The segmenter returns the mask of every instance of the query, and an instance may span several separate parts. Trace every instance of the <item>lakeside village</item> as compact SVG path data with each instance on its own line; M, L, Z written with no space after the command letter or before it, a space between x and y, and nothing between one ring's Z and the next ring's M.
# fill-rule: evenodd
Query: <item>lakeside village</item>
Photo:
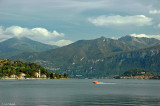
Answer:
M34 63L29 63L31 62L25 63L24 63L20 61L12 61L8 59L0 59L0 79L4 80L5 79L68 79L68 75L67 73L61 74L57 74L50 71L49 71L41 66Z
M68 79L68 75L67 73L59 74L54 73L50 71L49 71L41 66L34 63L28 62L24 63L20 61L12 61L8 59L0 59L0 79L4 80L5 79ZM131 69L118 76L114 76L115 79L160 79L160 75L158 74L153 74L143 69L134 68L136 69Z
M151 73L143 69L142 69L134 68L136 69L131 69L125 72L121 75L120 76L116 76L113 78L118 79L160 79L160 75L154 74Z

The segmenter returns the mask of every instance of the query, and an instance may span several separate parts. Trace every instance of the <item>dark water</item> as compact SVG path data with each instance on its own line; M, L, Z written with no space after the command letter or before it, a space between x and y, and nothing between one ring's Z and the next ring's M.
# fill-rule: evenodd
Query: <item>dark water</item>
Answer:
M118 106L160 106L160 80L116 80L112 79L100 80L98 80L104 83L96 84L91 84L93 83L91 82L95 80L87 79L70 79L68 80L0 80L0 105L5 106L87 106L100 106L98 105L105 106L111 106L109 105Z

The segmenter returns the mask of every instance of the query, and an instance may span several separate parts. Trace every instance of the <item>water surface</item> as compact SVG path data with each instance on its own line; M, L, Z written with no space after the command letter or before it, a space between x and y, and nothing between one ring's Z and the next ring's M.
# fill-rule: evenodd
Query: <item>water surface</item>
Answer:
M0 105L4 105L27 106L82 106L87 105L91 106L104 105L104 106L108 105L129 106L135 106L139 105L148 106L156 106L160 105L160 80L127 80L119 79L121 80L111 79L107 79L103 80L99 79L99 81L102 83L98 84L93 84L91 79L67 79L63 80L0 80Z

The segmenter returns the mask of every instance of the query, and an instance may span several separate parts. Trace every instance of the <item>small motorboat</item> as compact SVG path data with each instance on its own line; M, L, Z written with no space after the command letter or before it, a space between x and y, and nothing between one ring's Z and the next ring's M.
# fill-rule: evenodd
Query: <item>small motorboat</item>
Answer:
M97 81L92 82L95 84L96 84L100 83Z

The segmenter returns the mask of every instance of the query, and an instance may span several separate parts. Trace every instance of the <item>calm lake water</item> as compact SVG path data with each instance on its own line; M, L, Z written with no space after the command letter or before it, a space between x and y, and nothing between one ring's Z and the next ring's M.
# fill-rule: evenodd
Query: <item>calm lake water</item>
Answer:
M99 84L93 84L91 79L66 79L64 80L0 80L0 105L5 106L87 106L100 106L98 105L107 106L111 106L109 105L118 106L125 106L123 105L130 106L160 106L160 80L128 80L118 79L120 80L112 79L107 79L103 80L99 79L98 81L103 82Z

